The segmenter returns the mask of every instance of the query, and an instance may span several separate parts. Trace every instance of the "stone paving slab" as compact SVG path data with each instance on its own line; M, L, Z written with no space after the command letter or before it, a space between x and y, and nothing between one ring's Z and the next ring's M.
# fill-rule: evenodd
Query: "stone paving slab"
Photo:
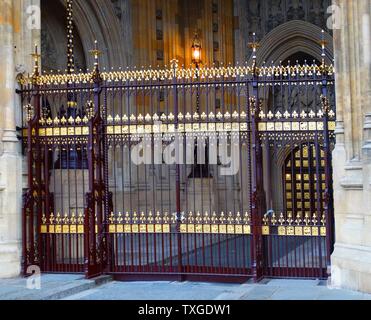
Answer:
M371 294L365 294L348 290L328 288L323 281L315 280L267 279L257 284L252 283L238 284L214 283L161 281L157 282L125 282L111 281L109 277L100 279L90 280L83 279L83 275L57 274L44 274L41 278L41 290L31 290L26 288L27 280L23 278L0 280L0 300L54 300L58 299L69 300L371 300Z
M90 294L80 294L63 299L66 300L73 300L77 299L86 300L170 300L212 300L217 298L221 294L227 290L228 286L219 284L182 282L184 283L172 282L112 282L103 286L102 286L97 290L90 290Z

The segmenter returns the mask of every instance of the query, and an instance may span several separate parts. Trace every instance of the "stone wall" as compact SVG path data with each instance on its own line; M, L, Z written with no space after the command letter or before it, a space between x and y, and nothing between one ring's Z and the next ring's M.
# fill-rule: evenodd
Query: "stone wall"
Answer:
M371 74L370 51L370 16L371 0L365 0L351 1L347 0L337 0L333 3L339 6L340 29L334 31L334 41L336 66L337 118L336 135L337 143L333 154L335 215L335 226L336 240L335 247L332 257L332 275L331 282L333 286L353 289L367 292L371 292L371 89L370 78Z

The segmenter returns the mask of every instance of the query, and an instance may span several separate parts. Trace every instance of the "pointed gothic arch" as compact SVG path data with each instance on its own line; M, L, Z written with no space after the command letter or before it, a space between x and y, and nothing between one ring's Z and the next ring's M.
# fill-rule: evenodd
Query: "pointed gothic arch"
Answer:
M73 6L73 13L74 23L79 37L77 45L81 42L81 50L85 60L87 68L92 67L94 63L92 57L89 52L94 46L94 40L98 41L99 48L104 54L100 57L101 65L108 68L128 65L128 57L125 56L125 50L121 50L123 45L130 45L130 41L124 44L119 21L116 15L115 10L111 1L97 0L90 0L88 1L74 1ZM49 14L58 8L65 7L65 0L58 0L58 2L50 1L44 1L42 8L45 14ZM64 52L66 45L62 32L53 29L54 41L58 46L58 52ZM65 29L64 20L59 22L59 30L61 24ZM50 6L55 9L49 11ZM51 27L55 26L56 21Z
M302 52L315 58L316 60L321 61L321 48L318 42L320 40L321 28L308 22L299 20L293 20L280 25L271 31L259 42L260 46L257 53L257 65L261 65L265 61L269 64L272 60L276 66L279 62L284 60L298 52ZM326 62L331 64L334 58L333 47L333 38L329 33L325 32L325 39L327 43ZM249 61L250 66L252 63L252 56Z

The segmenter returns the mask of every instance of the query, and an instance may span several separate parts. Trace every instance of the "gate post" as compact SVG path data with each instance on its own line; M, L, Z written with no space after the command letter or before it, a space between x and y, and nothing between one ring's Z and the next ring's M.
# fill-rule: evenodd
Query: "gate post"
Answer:
M109 167L108 160L109 162L108 147L107 124L107 91L105 88L104 92L102 116L101 135L103 136L102 143L102 154L103 183L102 187L103 197L103 215L101 223L102 225L101 243L102 247L102 267L104 272L108 272L111 271L112 261L112 243L111 238L109 232L109 218L111 213L113 213L113 194L109 190Z
M263 249L262 226L262 209L263 202L262 191L262 154L258 131L258 119L256 104L256 92L254 92L254 96L250 98L250 111L251 121L252 143L252 188L251 192L252 224L252 267L253 277L255 282L259 281L263 275ZM254 89L256 83L254 79L253 86L253 91L258 91Z
M251 182L252 190L250 191L251 195L252 223L252 271L254 282L259 281L263 275L263 248L262 225L262 214L264 209L263 182L262 149L259 136L258 127L258 108L259 104L258 79L259 75L256 64L256 50L259 45L256 41L254 32L253 37L253 41L250 46L253 50L253 65L252 70L253 74L252 85L252 97L249 98L249 114L251 121L252 159L252 177Z
M178 257L178 271L180 275L180 280L183 280L181 275L182 271L182 241L181 237L182 237L180 230L180 226L182 222L182 218L180 196L180 171L179 156L179 152L176 151L176 231L177 235ZM175 142L176 148L180 148L180 145L178 145L179 140L178 123L179 120L178 117L179 112L178 107L178 98L177 75L178 61L175 59L171 61L171 66L173 73L173 78L172 83L173 87L174 101L175 126Z
M94 83L94 102L89 104L87 110L89 121L88 154L89 182L89 191L86 195L86 202L84 226L85 252L85 264L84 268L86 278L91 278L100 275L102 271L104 253L103 238L103 228L102 224L103 214L103 199L104 187L102 167L102 163L104 156L102 153L102 146L101 144L103 131L102 120L100 110L100 105L101 83L102 79L100 73L98 59L100 52L97 48L97 42L95 42L95 49L91 51L95 59L94 68L92 75L92 79Z
M325 56L326 58L325 49L326 42L324 39L324 32L322 29L322 38L320 43L322 47L322 59L321 72L322 76L321 99L323 115L323 136L325 167L325 184L324 207L324 212L326 224L326 257L327 277L330 278L331 274L331 254L333 250L334 240L334 232L333 228L334 218L332 175L332 156L330 144L329 127L328 123L329 119L330 105L328 97L328 71L325 62Z

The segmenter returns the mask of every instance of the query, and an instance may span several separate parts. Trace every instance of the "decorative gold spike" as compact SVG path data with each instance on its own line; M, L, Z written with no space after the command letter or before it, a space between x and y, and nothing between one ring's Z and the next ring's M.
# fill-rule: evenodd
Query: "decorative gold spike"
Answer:
M62 219L61 220L61 215L58 211L56 218L56 223L59 224L60 224Z
M234 111L232 115L233 120L234 119L238 119L239 115L237 111Z
M295 223L298 225L300 225L302 221L301 213L299 211L296 216Z
M183 114L180 112L178 115L178 120L182 121L184 118Z
M215 119L215 116L213 112L210 112L208 118L209 116L209 120L211 120Z
M240 212L237 212L235 219L236 224L240 224L242 220Z
M68 120L68 123L71 125L75 124L74 123L74 119L71 115Z
M84 216L82 212L80 211L79 215L78 216L77 222L79 225L83 225L84 223Z
M317 221L318 222L316 213L313 213L312 220L313 225L317 225Z
M283 115L285 119L288 119L290 117L290 113L286 110Z
M201 223L202 222L202 218L200 212L197 212L196 217L195 221L196 219L196 223Z
M262 221L263 221L263 225L266 226L268 225L269 221L268 215L266 214L264 214Z
M47 219L46 218L45 214L44 212L41 219L42 223L42 224L46 224Z
M207 210L204 214L204 218L203 219L204 223L209 223L210 222L210 218L208 213Z
M193 213L191 211L188 216L188 222L192 224L194 221Z
M54 215L55 214L51 213L49 219L50 224L54 224L55 220Z
M221 112L219 111L216 116L217 119L220 120L224 117L223 116Z
M73 210L72 212L70 220L71 225L72 224L76 224L77 220L76 218L76 214Z
M148 112L145 117L145 121L148 122L149 122L153 119L152 118Z
M292 217L292 213L290 211L287 216L287 221L290 227L292 225L293 221Z
M305 212L305 216L304 221L305 225L308 226L310 221L310 216L309 212Z
M242 119L246 118L247 115L243 110L240 115L240 116Z
M325 226L326 224L326 218L325 213L323 213L321 218L321 222L322 226Z
M51 118L49 116L47 120L46 118L46 123L48 126L52 125L53 122ZM59 120L57 117L58 121L58 125L59 124ZM29 120L31 120L30 118Z
M162 222L162 218L159 211L157 211L155 218L155 222L158 224L160 224Z
M148 213L148 217L147 220L149 224L152 224L154 219L153 220L153 215L151 211Z
M145 223L146 219L144 212L141 212L140 219L140 221L143 225Z
M224 212L221 212L219 219L219 220L221 224L225 224L226 219L225 218Z
M234 221L232 214L232 212L229 212L228 215L227 220L228 224L233 224L233 219Z
M138 122L143 122L144 118L142 114L139 114L137 118Z
M251 217L249 212L245 212L244 216L243 221L245 224L250 224L251 220Z
M133 122L137 121L136 120L136 118L134 114L133 113L130 117L130 121Z
M267 115L268 120L269 119L272 119L274 116L272 112L273 111L269 111Z
M157 120L158 122L160 118L159 117L157 114L158 113L155 113L152 118L154 122L155 121L156 122Z
M163 113L160 118L162 121L166 121L167 117L165 114L166 113Z
M129 212L126 212L124 218L122 218L122 214L123 213L119 212L117 220L119 224L123 222L121 221L125 221L125 223L129 224L130 222L130 216Z
M81 124L81 120L82 121L80 117L81 116L77 116L75 120L75 122L77 125Z
M273 212L271 219L271 223L274 227L277 223L277 221L275 212Z
M108 219L110 224L114 224L115 218L115 216L113 212L112 211L109 217L109 219Z
M281 226L283 225L285 221L283 213L281 211L280 216L278 222L279 222Z
M307 118L307 114L304 110L300 113L300 117L303 119Z
M174 121L175 118L172 112L170 112L168 116L169 121Z
M117 114L114 119L115 123L118 124L121 122L121 117Z
M187 121L190 121L192 118L191 114L188 112L187 112L185 117Z
M69 217L67 213L65 213L63 219L62 220L63 224L68 224L69 220Z
M224 118L228 120L229 118L230 120L231 116L229 112L228 111L224 114Z
M211 218L211 221L214 225L217 221L217 216L215 211L214 211Z
M205 112L202 112L201 117L202 120L206 120L207 116Z
M169 222L169 215L166 211L163 216L163 220L165 224L168 224Z
M177 220L177 213L173 213L171 216L170 221L172 224L175 224Z

